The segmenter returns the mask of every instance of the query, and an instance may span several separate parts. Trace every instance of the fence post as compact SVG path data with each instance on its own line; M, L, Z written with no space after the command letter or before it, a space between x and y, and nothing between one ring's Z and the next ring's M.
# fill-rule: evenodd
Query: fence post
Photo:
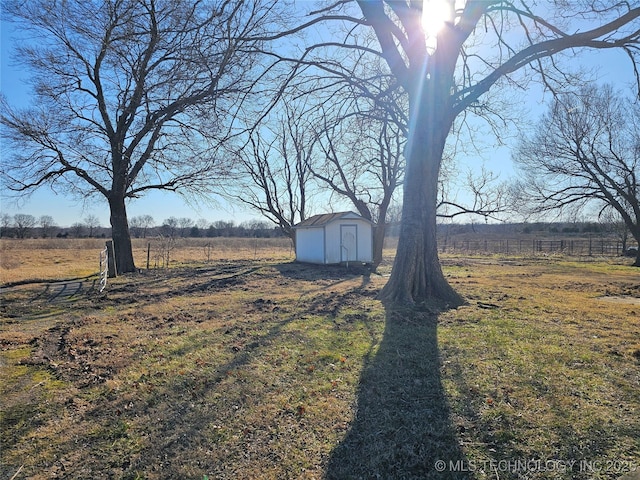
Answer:
M108 267L108 278L114 278L117 276L117 272L114 247L112 239L106 242L107 253Z

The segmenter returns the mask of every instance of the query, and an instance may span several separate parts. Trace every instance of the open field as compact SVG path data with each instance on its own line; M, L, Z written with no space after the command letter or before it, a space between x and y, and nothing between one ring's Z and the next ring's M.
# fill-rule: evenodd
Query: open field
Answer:
M99 272L99 251L105 247L105 239L66 239L62 238L40 239L6 239L0 239L0 286L35 279L50 280L83 277ZM170 248L170 265L201 263L213 260L252 259L293 260L295 255L287 238L258 239L252 238L175 238L173 244L168 245L165 238L132 239L134 258L137 267L146 269L148 256L150 269L164 267L163 257Z
M618 479L640 466L640 270L614 261L575 262L562 257L442 256L448 280L469 300L467 306L443 312L425 304L409 311L386 308L375 298L387 277L342 267L315 267L293 263L289 245L257 244L249 238L244 244L220 244L206 254L201 243L175 248L171 269L152 269L111 280L103 295L92 289L92 277L81 280L82 289L54 293L49 283L31 283L3 289L0 316L1 478L20 478L235 479L326 478L439 479ZM98 269L84 264L82 249L56 249L58 276L35 269L29 259L54 254L32 245L28 255L11 246L13 266L2 270L4 284L32 278L51 279L85 277ZM135 246L138 267L146 264L146 243ZM390 271L390 251L381 273ZM2 261L9 249L2 243Z

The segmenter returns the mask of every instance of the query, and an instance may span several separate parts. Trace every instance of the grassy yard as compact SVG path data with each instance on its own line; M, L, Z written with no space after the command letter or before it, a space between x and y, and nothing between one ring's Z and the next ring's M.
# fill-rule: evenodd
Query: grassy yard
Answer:
M640 467L640 270L613 262L573 262L563 258L443 257L445 273L469 304L443 313L425 305L411 310L389 310L375 298L387 277L342 267L316 267L292 263L288 245L261 247L250 243L225 250L221 244L205 259L201 244L176 254L171 269L153 269L114 279L102 295L87 287L70 296L46 297L44 284L27 284L3 290L0 311L1 478L57 478L198 479L410 479L617 479ZM140 244L137 263L141 266L146 253ZM29 263L16 252L14 262ZM389 259L380 272L389 273Z

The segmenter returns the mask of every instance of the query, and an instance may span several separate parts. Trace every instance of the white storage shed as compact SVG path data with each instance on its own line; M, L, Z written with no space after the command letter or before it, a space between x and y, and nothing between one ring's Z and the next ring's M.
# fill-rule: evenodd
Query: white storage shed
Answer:
M296 237L296 261L320 264L337 264L345 262L354 262L371 263L373 246L372 227L372 222L353 212L341 212L337 213L315 215L294 226Z

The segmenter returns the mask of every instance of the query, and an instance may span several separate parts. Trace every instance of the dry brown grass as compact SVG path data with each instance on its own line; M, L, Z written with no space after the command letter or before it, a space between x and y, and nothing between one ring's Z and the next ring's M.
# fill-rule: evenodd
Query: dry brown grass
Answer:
M104 244L104 240L92 239L29 239L19 240L2 238L0 242L0 285L35 279L46 279L46 280L87 276L97 272L99 268L99 253Z
M31 280L55 280L82 277L98 273L99 268L99 253L105 246L105 239L66 239L62 238L40 239L11 239L1 238L0 243L0 285L4 285ZM294 253L291 248L291 242L285 238L262 239L244 238L199 238L175 238L169 257L169 266L218 260L260 259L293 259ZM138 268L146 268L148 252L150 268L165 267L165 263L158 255L166 249L166 240L155 238L148 239L133 239L133 250L135 263Z
M5 347L2 394L9 406L3 416L3 463L16 469L25 462L24 473L30 478L82 477L93 476L117 478L202 478L204 474L217 478L279 478L320 477L323 463L347 427L363 356L370 347L383 320L370 302L374 286L363 287L361 275L336 268L309 271L303 266L286 263L227 261L205 266L151 271L139 276L119 278L110 285L107 295L76 300L73 305L44 305L34 316L33 293L21 287L9 298L0 338ZM365 305L371 315L350 317L351 308L360 311Z
M466 456L477 465L500 461L536 459L557 460L552 466L567 469L564 473L534 470L484 472L487 478L516 478L516 473L532 478L616 478L638 468L640 459L640 422L636 414L640 409L640 303L640 270L613 262L574 262L561 259L516 259L505 261L459 259L452 264L449 274L452 283L465 293L472 305L441 315L439 345L443 353L443 377L448 398L456 415ZM607 301L612 294L623 300L616 304Z
M640 455L640 328L635 298L640 298L639 270L608 262L571 262L561 259L483 258L444 257L448 279L470 301L467 306L441 313L426 304L410 310L387 309L374 297L387 278L341 267L313 267L289 262L289 246L264 248L260 257L249 241L243 245L217 247L219 258L204 263L197 244L175 255L180 264L114 279L103 296L92 291L48 302L40 284L3 291L0 326L0 393L3 403L0 437L3 446L0 476L9 478L22 467L18 478L207 478L272 479L289 478L536 479L616 479L639 464ZM553 461L557 463L525 465L526 470L510 471L506 462ZM607 302L607 295L622 298L626 303ZM381 270L389 272L389 259Z

